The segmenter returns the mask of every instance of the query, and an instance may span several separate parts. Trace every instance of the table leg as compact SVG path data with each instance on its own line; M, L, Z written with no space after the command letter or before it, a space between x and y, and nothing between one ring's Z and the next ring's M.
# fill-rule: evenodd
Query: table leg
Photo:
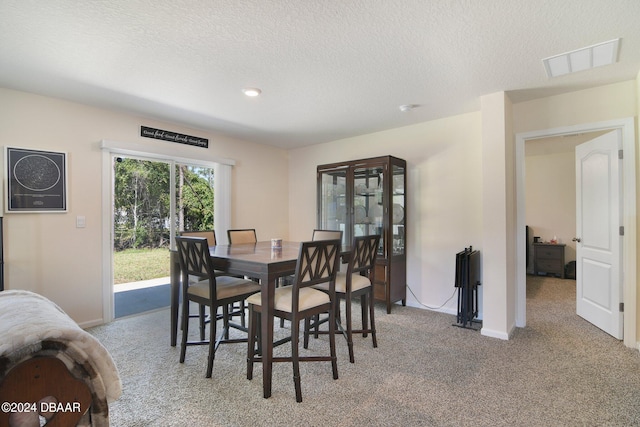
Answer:
M177 252L171 250L170 257L170 312L171 318L170 345L175 347L177 340L178 318L180 278L180 267Z
M274 299L276 276L269 276L262 279L263 287L266 281L266 286L261 293L262 299L261 329L262 349L263 385L263 397L267 398L271 397L273 353L273 342L274 320L273 312L274 310Z

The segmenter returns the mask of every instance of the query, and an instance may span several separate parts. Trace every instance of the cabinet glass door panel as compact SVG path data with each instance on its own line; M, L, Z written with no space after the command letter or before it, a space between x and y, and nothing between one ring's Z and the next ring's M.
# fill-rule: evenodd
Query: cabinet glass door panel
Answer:
M319 204L319 228L329 230L339 230L343 231L343 243L345 243L349 234L348 230L349 216L350 212L347 208L347 188L346 184L347 176L347 168L342 169L326 171L320 173Z
M397 165L392 165L392 170L391 174L392 178L391 186L392 207L391 205L392 213L391 217L392 225L391 227L393 240L392 245L392 255L402 255L405 251L405 185L406 181L405 172L405 168Z
M384 192L384 170L383 166L354 168L353 193L354 194L353 201L354 211L353 215L354 231L354 236L360 236L377 234L381 236L379 250L379 254L384 256L383 248L385 243L383 230L384 224L384 213L385 209L383 196Z
M374 299L385 302L389 314L392 304L399 301L406 305L406 242L407 236L406 161L392 156L379 156L379 157L345 161L317 166L318 193L317 228L343 230L343 243L351 244L354 236L380 235L380 244L378 251L374 289Z

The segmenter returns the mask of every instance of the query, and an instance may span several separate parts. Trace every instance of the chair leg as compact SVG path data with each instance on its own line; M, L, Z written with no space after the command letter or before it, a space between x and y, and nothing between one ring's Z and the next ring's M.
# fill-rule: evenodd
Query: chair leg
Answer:
M256 353L258 356L262 356L262 349L261 330L261 326L262 320L261 313L257 313L255 322L256 326L255 333L255 338L257 342L257 344L256 349L257 347Z
M292 355L293 375L296 397L296 402L302 402L301 383L300 377L299 360L299 321L292 319L291 324L291 337Z
M310 318L308 316L304 321L304 331L303 344L303 348L308 349L309 337L311 326Z
M366 306L367 300L367 294L363 294L360 298L361 311L362 327L362 335L365 339L366 338L368 334L368 321L367 304Z
M226 304L222 307L223 309L223 315L224 335L224 339L229 339L229 325L230 311L229 309L230 305Z
M182 334L180 355L179 362L184 363L186 352L188 330L189 320L189 302L183 295L182 312Z
M316 340L319 336L320 315L318 314L314 316L314 320L315 326L314 331L315 329L314 337Z
M370 323L370 327L372 338L373 347L377 349L377 344L376 331L374 315L374 304L373 289L371 289L367 296L369 308Z
M199 320L200 336L200 340L203 341L205 340L205 319L206 315L205 311L205 307L202 303L199 306Z
M350 363L354 363L353 337L352 336L352 314L351 299L349 295L345 300L346 302L346 337L348 346Z
M241 325L242 327L246 327L246 317L247 305L245 300L243 300L239 302L239 307L241 311Z
M249 306L248 325L248 333L247 360L247 379L251 381L253 374L253 368L255 352L256 330L256 313L253 311L251 306Z
M216 348L216 326L217 322L215 321L215 317L212 317L210 326L209 349L208 358L208 362L206 374L206 378L211 378ZM212 307L211 309L212 313L214 310Z
M329 314L329 333L330 349L331 361L332 367L333 379L338 379L337 360L336 346L335 341L335 330L336 326L335 317L335 311L332 309L330 309Z
M336 319L337 323L341 323L341 309L340 298L337 298L336 302L336 306L335 311ZM346 297L345 299L345 306L346 304Z

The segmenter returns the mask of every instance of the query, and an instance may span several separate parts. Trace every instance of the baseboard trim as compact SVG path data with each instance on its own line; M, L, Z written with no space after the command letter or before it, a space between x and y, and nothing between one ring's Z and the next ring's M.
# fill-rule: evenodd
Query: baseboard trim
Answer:
M78 325L80 328L85 329L90 328L95 326L99 326L105 324L104 319L100 318L101 319L96 319L80 323Z
M481 335L489 337L496 338L504 340L509 340L509 338L510 334L501 331L493 330L484 327L480 330L481 334Z

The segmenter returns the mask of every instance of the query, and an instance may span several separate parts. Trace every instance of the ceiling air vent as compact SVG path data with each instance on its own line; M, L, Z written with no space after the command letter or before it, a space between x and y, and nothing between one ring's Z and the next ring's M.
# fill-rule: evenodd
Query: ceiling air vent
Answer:
M614 63L617 62L620 38L583 48L543 59L544 66L549 77L556 77L567 74Z

